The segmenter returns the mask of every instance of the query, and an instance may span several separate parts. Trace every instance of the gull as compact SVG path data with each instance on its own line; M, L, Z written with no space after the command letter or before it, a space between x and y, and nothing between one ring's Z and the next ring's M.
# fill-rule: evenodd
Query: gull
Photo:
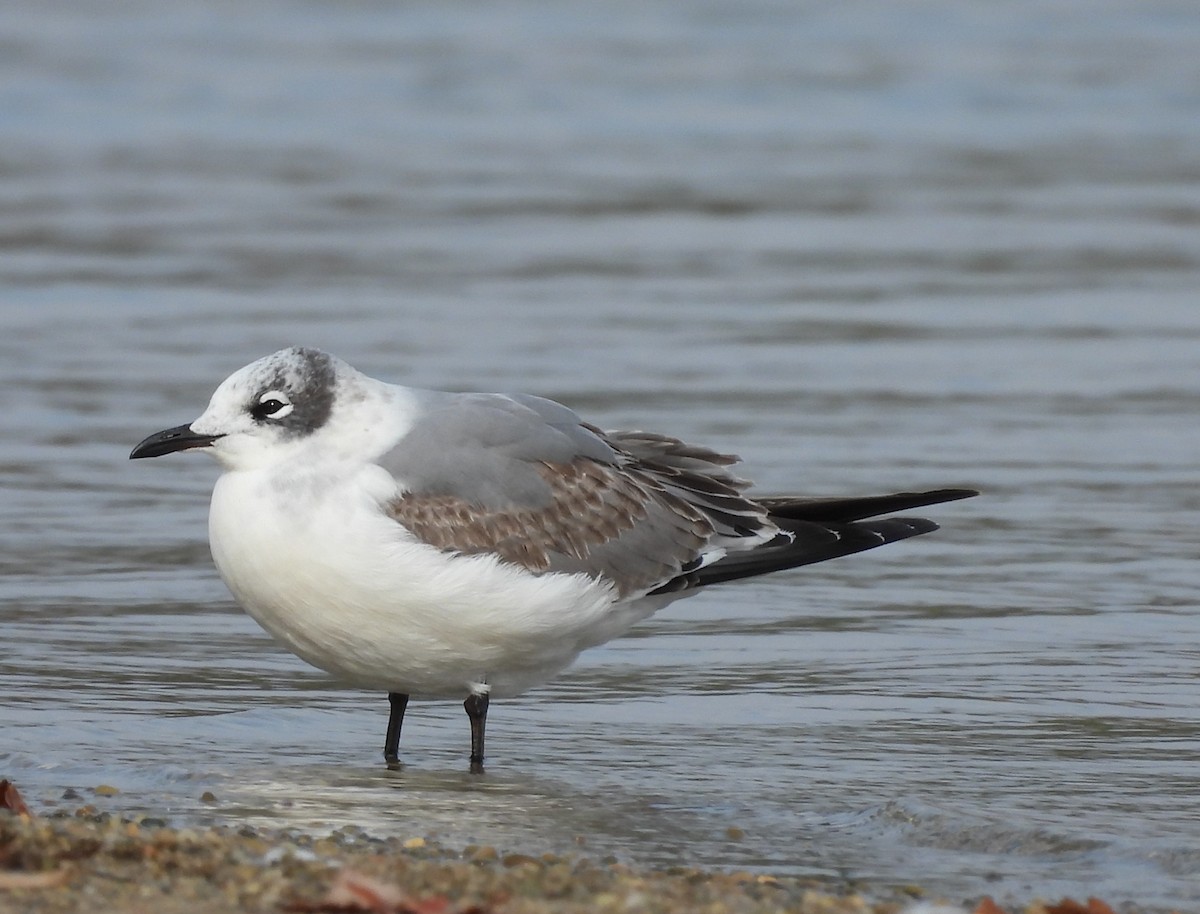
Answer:
M749 496L749 484L730 471L738 458L656 433L600 430L557 401L521 394L443 392L386 384L317 349L294 347L263 357L226 378L196 421L152 434L131 450L131 460L197 449L213 455L224 470L213 488L209 520L210 547L218 573L243 609L291 652L349 685L387 693L391 704L383 754L390 768L398 765L400 732L409 698L463 698L471 729L470 770L482 772L488 700L518 694L566 669L584 649L610 641L666 604L711 585L832 559L933 531L938 526L927 519L881 515L973 496L974 490L953 488L865 497Z

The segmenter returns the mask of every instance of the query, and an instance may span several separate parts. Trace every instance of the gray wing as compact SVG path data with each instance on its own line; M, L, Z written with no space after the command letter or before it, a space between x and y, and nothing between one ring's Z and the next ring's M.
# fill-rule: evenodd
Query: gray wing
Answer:
M535 397L486 394L429 395L423 417L379 463L394 475L403 491L386 505L387 512L420 539L440 549L461 554L490 553L536 573L577 572L609 581L622 596L649 591L724 554L714 543L745 538L758 542L775 535L766 511L740 494L747 484L728 473L736 458L683 444L675 439L635 432L602 433L562 405Z
M457 394L430 391L420 393L422 415L409 432L378 461L413 495L454 496L482 510L505 511L545 507L550 497L548 486L536 469L540 463L565 464L581 458L609 464L617 458L614 450L580 422L579 417L565 406L538 397L475 393Z

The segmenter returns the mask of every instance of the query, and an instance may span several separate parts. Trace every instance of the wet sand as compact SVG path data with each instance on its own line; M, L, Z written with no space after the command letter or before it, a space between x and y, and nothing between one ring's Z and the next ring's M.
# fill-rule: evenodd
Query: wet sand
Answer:
M506 912L580 911L837 912L894 911L899 898L874 902L848 889L835 893L810 881L741 873L714 874L684 869L668 872L638 872L620 864L572 856L530 856L490 847L446 848L422 837L382 840L348 829L323 837L262 832L247 828L174 829L152 819L124 820L85 807L68 817L32 819L0 812L0 886L6 876L14 887L0 892L0 912L116 911L204 912L337 909L340 903L327 904L331 886L353 872L361 904L348 910L440 910L451 911ZM406 902L387 902L387 887L402 894Z
M660 871L638 870L609 859L595 860L574 854L532 856L493 847L447 848L426 837L379 839L352 827L321 837L240 827L176 828L155 817L120 818L86 804L42 817L0 809L0 914L59 914L63 912L146 912L204 914L234 911L363 911L387 914L541 914L545 912L695 912L699 914L894 914L903 911L1002 913L989 899L946 901L926 898L919 886L869 887L744 872L717 872L681 867ZM1030 914L1112 914L1100 903L1048 907L1034 901L1023 909Z

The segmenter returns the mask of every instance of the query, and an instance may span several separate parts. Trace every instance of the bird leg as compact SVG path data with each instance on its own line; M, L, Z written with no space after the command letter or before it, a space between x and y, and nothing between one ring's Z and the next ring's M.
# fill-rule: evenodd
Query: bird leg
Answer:
M409 698L407 694L392 692L388 694L390 710L385 742L384 753L385 760L389 768L399 768L398 748L402 724Z
M478 693L472 692L464 702L464 708L470 720L471 732L471 743L470 770L474 773L483 773L484 746L486 718L489 702L489 696L487 692Z

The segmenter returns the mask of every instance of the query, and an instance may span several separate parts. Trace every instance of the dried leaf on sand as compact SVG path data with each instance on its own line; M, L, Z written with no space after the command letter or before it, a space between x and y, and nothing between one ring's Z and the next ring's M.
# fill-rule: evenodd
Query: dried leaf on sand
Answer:
M33 816L28 808L14 784L10 780L0 780L0 809L7 809L18 815Z
M318 902L295 901L288 905L288 910L316 914L351 914L356 911L371 914L487 914L476 905L466 909L455 908L446 897L438 896L420 899L410 897L399 886L376 879L348 868L342 868L324 899Z
M1090 897L1085 904L1078 902L1071 898L1063 898L1058 904L1046 906L1047 914L1116 914L1106 902L1094 897Z
M0 871L0 891L22 889L42 889L55 888L64 884L67 879L68 871L65 866L55 870L42 872L6 872Z

